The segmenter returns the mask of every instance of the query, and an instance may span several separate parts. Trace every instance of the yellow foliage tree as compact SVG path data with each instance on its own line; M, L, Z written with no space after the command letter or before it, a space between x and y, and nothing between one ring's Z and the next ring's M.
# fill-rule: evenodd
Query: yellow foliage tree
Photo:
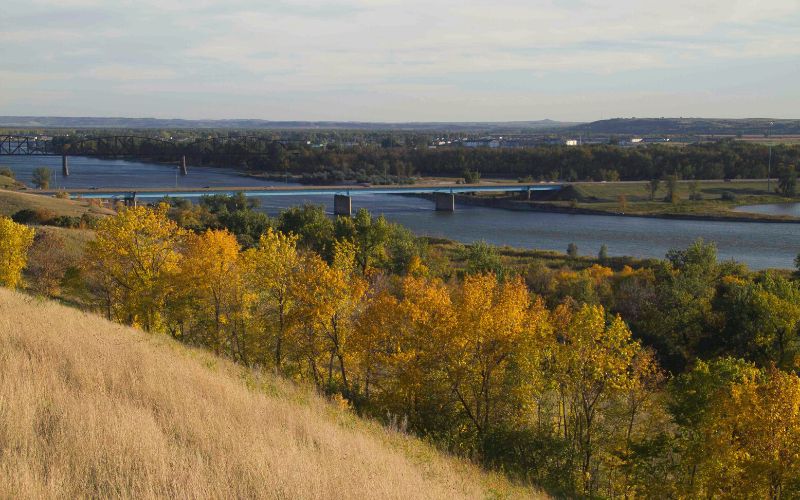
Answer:
M297 249L297 236L284 234L269 228L261 237L256 248L247 250L243 256L245 275L248 286L255 295L254 308L263 334L260 339L263 346L262 352L270 351L275 367L280 370L283 362L286 337L291 329L290 318L294 305L293 288L292 284L298 279L302 259ZM261 362L267 361L265 355Z
M705 490L709 496L734 498L747 491L752 498L795 498L800 496L800 385L800 376L772 368L760 376L749 378L720 393L706 422L705 434L708 438L706 449L711 453L710 474L706 477Z
M640 345L631 338L631 333L626 324L617 316L608 324L603 306L582 305L574 314L564 307L557 310L556 315L561 316L558 334L560 339L555 355L554 374L561 397L562 414L561 423L565 439L574 439L581 453L580 479L585 493L590 495L595 484L593 480L593 459L596 448L595 433L604 406L623 394L634 385L634 362L641 349Z
M0 285L14 289L20 284L23 270L27 263L27 253L33 242L34 236L34 229L17 223L6 217L0 215Z
M347 367L350 356L348 341L362 300L367 290L367 282L356 273L352 243L338 242L335 249L334 265L329 265L316 255L311 255L305 259L297 280L291 288L296 301L296 308L294 316L303 325L304 337L302 348L315 382L320 386L326 384L330 387L337 382L334 378L334 365L338 364L339 383L345 396L350 394L350 384ZM320 366L327 362L327 377L325 381Z
M246 364L250 361L247 330L249 325L247 310L249 297L245 292L241 273L239 245L234 235L226 230L209 230L200 234L190 233L186 238L185 249L180 264L179 295L186 295L191 313L188 318L193 335L200 337L201 342L215 350L218 354L226 350L231 357L241 360Z
M439 346L446 354L446 368L453 391L479 436L483 435L505 410L505 406L514 399L514 390L520 386L520 367L532 368L538 364L531 359L539 356L539 351L550 332L546 311L540 303L532 309L527 288L521 278L512 278L501 284L493 273L467 276L455 295L456 325L450 331L450 337ZM531 378L537 375L529 371L524 377Z
M102 219L98 222L95 239L87 244L86 266L94 276L96 285L106 302L107 314L122 322L139 326L149 331L156 330L162 326L162 314L167 296L172 292L179 259L178 244L185 233L176 224L167 218L167 206L162 204L159 208L137 207L123 209L115 216Z

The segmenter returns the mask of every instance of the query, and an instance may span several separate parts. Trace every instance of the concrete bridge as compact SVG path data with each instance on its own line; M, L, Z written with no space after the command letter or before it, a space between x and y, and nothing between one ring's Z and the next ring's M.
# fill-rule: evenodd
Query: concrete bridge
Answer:
M150 188L132 189L70 189L69 193L71 198L102 199L119 199L130 205L136 205L139 199L157 200L165 197L192 198L218 194L231 195L242 193L247 196L293 196L334 195L334 214L339 215L352 215L352 197L363 194L433 194L436 211L455 211L455 194L489 192L522 193L529 199L533 191L556 191L562 188L561 184L538 183L516 183L512 184L490 183L478 184L420 184L405 186L366 186L362 185L340 186L287 186L186 189L154 189ZM55 191L41 191L40 194L55 194Z

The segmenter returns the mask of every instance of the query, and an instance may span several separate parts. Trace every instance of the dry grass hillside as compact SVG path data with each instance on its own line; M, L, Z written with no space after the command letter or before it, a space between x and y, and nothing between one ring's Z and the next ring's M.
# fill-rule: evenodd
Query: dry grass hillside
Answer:
M269 375L249 371L200 350L189 349L165 337L149 335L55 303L0 289L0 498L84 497L275 498L471 498L532 496L532 491L512 486L500 476L482 472L470 464L444 456L422 442L362 420L302 388Z
M94 215L107 215L114 212L104 208L94 207L89 204L88 200L77 200L61 199L51 196L0 189L0 215L10 216L22 209L45 210L53 213L53 215L80 216L86 213Z

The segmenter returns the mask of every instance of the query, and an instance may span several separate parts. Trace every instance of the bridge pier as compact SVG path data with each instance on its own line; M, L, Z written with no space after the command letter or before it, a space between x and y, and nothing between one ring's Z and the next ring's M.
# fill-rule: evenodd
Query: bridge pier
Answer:
M181 163L180 167L181 171L181 175L184 176L188 175L188 172L185 154L181 159Z
M63 155L62 156L62 175L63 177L67 177L70 175L69 172L68 158L66 154L65 154Z
M454 194L450 193L438 192L434 193L435 209L437 211L454 212Z
M126 195L124 199L124 205L127 207L137 207L137 200L136 193L131 193L127 195Z
M348 216L348 217L352 215L352 198L348 195L334 194L334 214L337 216Z

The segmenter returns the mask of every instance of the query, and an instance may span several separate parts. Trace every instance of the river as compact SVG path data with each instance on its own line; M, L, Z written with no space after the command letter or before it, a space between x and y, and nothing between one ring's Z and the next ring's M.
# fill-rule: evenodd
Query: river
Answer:
M569 243L576 243L581 255L596 255L601 245L606 244L610 255L624 255L662 258L669 249L686 247L699 237L718 245L720 258L744 262L754 269L794 267L794 259L800 251L800 224L679 220L531 212L517 212L490 208L457 205L456 213L434 212L432 202L419 198L388 195L361 195L353 197L353 209L366 208L375 214L383 214L391 221L403 224L417 234L442 237L468 243L481 239L496 245L565 251ZM231 170L191 167L187 177L176 176L177 168L161 165L90 158L70 158L70 177L61 177L61 159L56 157L28 157L0 156L0 166L9 166L21 181L29 183L33 169L40 166L50 167L56 175L53 187L76 188L192 187L263 186L281 184L235 174ZM261 208L273 216L287 207L308 202L323 204L332 212L332 196L281 197L261 197Z

